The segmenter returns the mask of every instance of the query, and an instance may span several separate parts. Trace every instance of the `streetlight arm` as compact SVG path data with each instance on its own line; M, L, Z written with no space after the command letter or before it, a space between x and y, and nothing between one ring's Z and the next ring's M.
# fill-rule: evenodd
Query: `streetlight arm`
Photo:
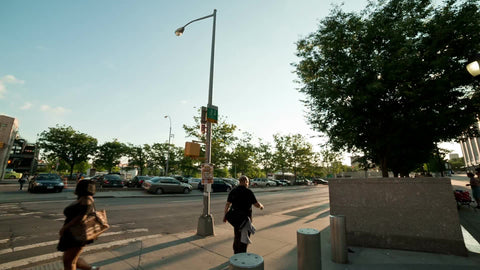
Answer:
M214 14L210 14L212 15L209 15L193 20L184 25L183 28L184 28L190 24L194 22L209 18L214 16Z

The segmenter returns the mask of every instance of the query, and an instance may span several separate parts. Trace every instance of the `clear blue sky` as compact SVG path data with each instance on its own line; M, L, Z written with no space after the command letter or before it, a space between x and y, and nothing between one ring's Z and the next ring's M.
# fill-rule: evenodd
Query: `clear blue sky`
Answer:
M295 42L317 29L318 21L327 15L332 6L342 1L304 0L280 0L208 1L188 0L166 1L152 0L52 1L31 1L2 0L0 4L0 113L19 119L20 135L30 141L35 141L39 133L57 124L71 126L98 139L100 144L115 138L124 143L149 144L168 141L169 120L163 117L170 114L175 145L183 146L186 139L182 124L193 125L193 116L207 103L212 23L212 18L196 22L188 26L183 36L174 36L174 30L191 20L208 15L217 9L217 20L213 104L219 106L219 115L227 117L227 122L237 125L240 130L252 133L255 137L270 141L274 133L287 134L300 133L308 137L317 135L305 121L306 109L301 101L303 97L296 89L294 69L290 64L297 61ZM358 11L365 7L367 1L357 0L344 3L343 10ZM319 140L312 140L312 144L318 144Z

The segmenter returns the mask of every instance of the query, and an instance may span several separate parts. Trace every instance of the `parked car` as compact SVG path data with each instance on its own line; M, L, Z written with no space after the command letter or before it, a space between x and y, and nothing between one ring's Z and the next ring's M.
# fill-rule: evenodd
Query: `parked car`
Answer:
M126 184L129 187L142 187L143 182L146 180L149 180L153 177L149 176L136 176L132 179L127 181Z
M313 185L312 181L311 181L307 179L298 179L295 181L295 185Z
M177 175L172 175L174 176L170 176L170 177L175 179L179 181L184 183L188 183L188 179L185 177Z
M107 187L124 187L124 181L119 174L112 173L114 174L109 174L94 176L95 177L91 178L96 180L96 186L97 184L100 188Z
M276 184L278 186L287 186L287 183L283 182L279 180L273 180Z
M198 186L202 179L198 178L192 178L188 179L188 184L190 184L191 185L193 189L198 189Z
M328 181L324 179L319 178L315 178L314 180L313 178L313 183L315 184L319 184L328 185Z
M212 185L212 192L230 192L232 189L232 185L228 183L226 183L223 179L219 178L214 178L214 181ZM198 189L203 191L204 189L204 185L200 183L199 182Z
M21 173L15 172L15 171L11 169L7 169L4 171L6 171L4 175L4 179L17 179L21 178L23 174Z
M266 178L256 178L251 180L251 185L257 187L263 187L276 186L276 182L273 181Z
M292 185L291 181L284 179L278 181L281 181L279 182L286 183L284 184L288 186Z
M232 186L232 188L234 188L239 185L239 180L231 178L222 178L224 181Z
M31 180L29 181L28 186L28 191L32 193L34 192L41 191L49 191L60 192L63 190L64 186L63 180L61 179L59 175L50 173L40 173L35 177Z
M192 188L190 184L183 183L171 177L154 177L148 180L145 180L142 186L147 192L159 194L168 193L183 193L187 194L191 192Z

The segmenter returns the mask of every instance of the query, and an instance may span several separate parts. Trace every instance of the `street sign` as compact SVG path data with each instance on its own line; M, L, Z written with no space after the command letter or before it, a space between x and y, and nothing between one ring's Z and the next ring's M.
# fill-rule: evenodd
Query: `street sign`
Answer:
M214 165L205 163L203 164L202 165L201 171L202 173L202 184L204 185L213 183L213 166Z
M217 123L218 119L218 107L213 105L212 105L207 108L207 121L213 123Z

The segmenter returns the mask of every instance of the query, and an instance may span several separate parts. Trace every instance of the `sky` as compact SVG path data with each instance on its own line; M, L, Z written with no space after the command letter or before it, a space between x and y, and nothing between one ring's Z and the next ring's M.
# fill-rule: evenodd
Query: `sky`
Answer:
M235 124L241 132L246 131L265 141L273 141L273 134L303 134L318 150L323 141L305 120L308 110L301 101L305 97L297 90L299 86L292 64L298 62L295 42L317 30L319 20L328 15L333 6L342 2L329 0L267 0L219 1L178 0L174 1L146 0L59 1L49 0L1 0L0 7L0 113L18 119L20 136L35 143L39 133L57 125L66 125L98 139L99 144L116 139L121 142L139 145L168 141L170 122L166 115L170 116L174 144L181 146L193 138L187 138L183 129L184 124L192 126L199 107L207 105L212 35L212 17L189 24L181 37L175 36L174 31L190 21L213 13L217 8L213 93L213 104L219 107L218 112L228 123ZM343 3L344 11L361 11L368 1L357 0ZM460 145L450 143L440 145L461 155ZM349 164L349 158L344 154L344 163Z

